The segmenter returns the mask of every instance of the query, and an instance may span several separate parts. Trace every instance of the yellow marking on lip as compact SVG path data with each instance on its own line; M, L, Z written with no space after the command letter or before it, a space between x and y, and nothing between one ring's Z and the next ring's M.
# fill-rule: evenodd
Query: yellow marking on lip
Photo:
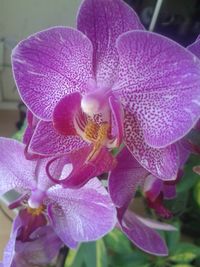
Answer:
M40 205L38 208L34 208L28 207L27 209L30 214L34 216L38 216L45 210L45 206L44 205Z
M107 123L98 124L92 121L89 121L85 128L84 132L85 138L93 143L93 149L89 155L86 161L90 161L105 143L107 139L108 133L108 132L110 128L109 124Z

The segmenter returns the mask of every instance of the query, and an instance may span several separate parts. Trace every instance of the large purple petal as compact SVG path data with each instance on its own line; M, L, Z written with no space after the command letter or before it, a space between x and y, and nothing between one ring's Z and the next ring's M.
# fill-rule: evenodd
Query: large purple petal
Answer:
M93 49L90 40L80 32L74 29L63 27L55 27L35 34L20 42L13 52L12 57L13 70L15 78L21 97L31 111L39 117L45 120L50 120L52 117L52 113L57 102L65 95L77 91L82 92L86 91L88 79L92 78L92 59Z
M129 204L129 203L137 189L140 183L144 181L144 179L148 174L147 170L142 167L134 158L127 148L124 148L117 156L116 158L117 162L116 168L110 172L109 181L109 191L113 202L117 207L121 207Z
M150 145L154 147L164 147L178 140L190 131L200 117L200 61L190 52L171 40L157 34L143 31L133 31L121 35L117 42L117 46L120 58L119 78L113 89L116 95L120 98L124 108L130 111L137 119L139 123L139 127L142 129L145 141Z
M25 159L24 152L25 146L17 141L11 139L5 138L0 138L0 195L12 189L20 190L30 190L34 188L36 184L35 175L36 161L29 161Z
M151 173L157 177L166 180L174 180L177 175L180 163L179 155L179 151L176 145L171 145L165 148L156 149L151 147L145 142L142 131L136 118L129 112L125 112L124 129L124 136L125 142L128 148L132 154L141 165Z
M64 189L59 186L49 189L48 194L49 198L56 203L56 205L52 205L51 212L52 223L57 234L62 239L64 243L71 247L73 245L69 241L69 237L73 240L77 242L90 241L95 240L100 238L110 231L111 231L114 226L116 222L116 212L114 207L105 188L101 184L101 182L96 179L92 179L83 187L79 189L74 190L70 189Z
M29 146L29 150L37 153L41 155L51 156L52 155L68 153L79 149L89 145L79 137L77 136L66 136L58 133L54 127L53 128L53 123L51 122L40 121L37 126L34 133Z
M118 62L118 55L115 47L115 43L118 36L123 33L130 30L143 29L138 17L131 7L130 7L121 0L110 1L104 0L84 0L79 12L77 21L78 29L88 36L88 37L92 42L94 49L94 65L97 82L100 86L108 86L113 83L117 72Z
M120 223L121 225L122 230L129 239L138 247L144 251L151 254L159 256L165 256L168 254L168 250L166 245L164 241L159 235L156 231L149 227L141 220L132 213L131 212L127 212L124 217L124 220Z

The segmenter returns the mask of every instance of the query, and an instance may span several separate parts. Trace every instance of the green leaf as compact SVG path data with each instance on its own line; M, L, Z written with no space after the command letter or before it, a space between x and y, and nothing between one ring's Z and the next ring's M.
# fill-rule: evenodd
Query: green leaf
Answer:
M118 229L114 229L114 230L104 237L105 243L107 248L112 251L118 253L132 253L131 243L130 242L126 236L119 230Z
M194 198L199 207L200 207L200 182L199 180L195 186L193 194L194 194Z
M200 157L196 155L191 155L188 161L185 166L184 171L184 175L181 180L177 185L177 192L182 192L187 191L196 183L199 178L199 175L193 172L192 168L197 165L200 165Z
M107 254L103 239L102 239L95 242L82 243L77 251L71 249L66 260L65 267L84 267L82 266L89 267L106 267L108 266L107 261Z
M177 231L169 231L169 232L167 231L163 232L167 245L167 246L169 249L169 254L174 254L174 252L176 248L178 245L180 238L180 229L179 222L176 222L172 224L177 228Z
M18 141L22 141L23 135L26 127L25 123L23 126L19 131L14 134L12 138L18 140Z
M105 245L103 239L101 239L96 242L96 265L94 266L99 267L107 267L108 265L107 257L107 253Z
M171 267L194 267L192 265L188 264L178 264L174 265L171 265Z
M180 243L177 247L173 256L170 257L170 261L171 260L178 263L189 263L199 256L200 254L200 248L192 244L186 243Z
M83 266L84 258L83 250L81 249L81 245L77 250L70 250L66 259L65 266L66 267L81 267Z

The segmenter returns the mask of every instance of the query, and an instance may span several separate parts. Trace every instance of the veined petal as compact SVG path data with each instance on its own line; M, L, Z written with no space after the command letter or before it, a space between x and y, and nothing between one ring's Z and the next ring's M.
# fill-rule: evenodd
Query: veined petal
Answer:
M117 46L120 59L119 76L118 81L113 88L114 93L119 97L124 108L130 111L138 120L145 140L150 146L159 148L164 147L173 143L180 139L191 130L200 117L200 62L197 57L190 52L173 41L157 34L143 31L131 31L120 36L117 42Z
M40 121L37 126L35 130L29 146L29 150L30 150L41 155L45 155L48 156L61 154L68 153L86 146L87 148L88 144L89 143L87 143L77 136L66 136L58 133L54 127L52 122Z
M140 183L144 181L144 178L148 175L148 171L141 166L134 158L127 148L125 148L116 156L117 163L116 167L110 172L109 179L109 190L113 203L118 207L128 206L128 205L135 193Z
M123 219L120 223L122 230L129 239L138 247L142 250L148 253L159 256L164 256L168 255L168 250L166 245L164 241L155 230L151 228L146 225L146 221L145 223L133 214L133 213L129 211L127 212L126 212Z
M81 101L82 97L80 93L78 92L74 92L74 93L67 95L60 100L56 106L54 110L53 117L53 125L56 130L61 134L66 136L67 135L77 135L77 133L74 124L75 119L81 112Z
M49 120L52 118L52 113L58 101L65 95L76 91L83 92L86 90L86 85L89 79L93 77L92 60L93 48L89 39L80 32L74 29L65 27L55 27L35 34L20 42L14 50L12 56L12 62L15 79L21 96L23 100L32 112L42 119Z
M157 177L163 180L175 180L177 176L178 171L180 164L179 151L176 145L171 145L165 148L156 149L151 147L145 142L143 134L141 128L139 127L139 123L135 117L129 112L125 112L124 129L124 137L125 143L132 154L139 163L146 169L151 173Z
M0 195L12 189L19 190L21 193L21 190L30 190L34 188L36 184L35 175L36 161L29 161L25 159L24 152L25 146L17 141L11 139L5 138L0 138Z
M64 189L59 186L53 187L48 191L48 195L50 199L55 202L55 205L52 205L51 212L51 216L53 225L56 232L65 244L71 246L70 242L68 242L69 236L73 240L77 242L92 241L100 238L110 231L115 226L116 220L116 212L114 207L105 188L101 184L101 182L96 179L92 179L83 187L79 189L71 190L73 189Z
M115 45L116 40L119 35L129 30L144 29L136 13L127 4L120 0L111 1L109 0L85 0L80 8L77 20L78 29L88 36L88 37L92 42L94 49L94 70L96 75L97 83L101 86L107 86L113 83L117 72L118 62L118 57Z

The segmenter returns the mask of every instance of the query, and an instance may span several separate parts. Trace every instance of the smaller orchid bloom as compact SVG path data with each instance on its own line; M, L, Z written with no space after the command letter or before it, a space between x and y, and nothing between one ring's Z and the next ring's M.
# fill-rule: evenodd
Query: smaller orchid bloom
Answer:
M173 216L172 212L165 207L163 203L164 198L165 199L172 199L176 197L176 185L177 181L163 181L157 178L152 175L149 175L145 180L144 186L143 189L144 195L147 201L147 203L150 208L154 209L157 214L162 217L166 219L168 219L172 217Z
M167 230L165 231L175 230L174 227L169 225L160 223L149 219L143 218L135 214L128 209L130 203L138 187L140 186L142 187L149 175L149 172L145 169L134 159L129 151L125 147L117 156L118 163L115 169L110 172L109 179L109 191L112 199L117 209L118 219L119 226L128 238L138 247L144 251L151 254L163 256L167 255L168 251L166 245L164 241L155 230Z
M12 233L11 231L10 239L5 249L3 258L2 267L26 267L45 266L51 262L55 258L63 244L56 234L51 226L46 226L40 227L31 233L27 240L24 239L23 234L25 226L23 220L20 215L14 220L13 226Z
M23 195L9 206L12 208L21 207L21 218L23 218L23 222L26 226L21 234L21 239L27 240L32 233L39 227L43 227L47 225L51 225L62 242L71 248L75 248L79 242L95 240L101 237L110 231L114 226L116 222L116 212L114 207L105 188L101 184L99 180L95 178L89 181L86 185L81 188L76 190L68 189L64 189L59 185L54 185L48 178L46 174L46 165L49 159L27 160L24 155L24 151L25 145L13 140L2 138L0 140L0 174L1 178L0 189L0 195L12 189L14 189ZM55 167L51 165L54 175L58 177L64 176L71 171L71 164L65 165L63 170L63 162L60 161Z
M36 33L19 43L12 53L13 72L19 92L24 102L34 115L40 120L30 141L29 150L42 155L55 156L88 147L93 147L85 159L85 162L93 161L105 147L108 152L124 143L137 161L147 170L155 176L165 180L174 180L177 176L179 165L179 152L175 143L181 139L192 129L200 117L200 60L188 50L171 40L163 36L145 31L138 17L132 9L122 0L84 0L79 10L77 21L77 29L65 27L55 27Z

